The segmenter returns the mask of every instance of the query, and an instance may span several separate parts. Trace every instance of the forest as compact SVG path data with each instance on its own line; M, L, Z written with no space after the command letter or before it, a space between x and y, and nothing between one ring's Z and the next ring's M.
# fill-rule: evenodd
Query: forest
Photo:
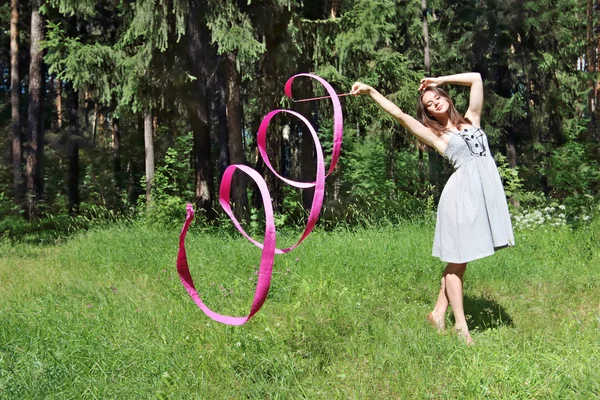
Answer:
M98 222L140 218L153 223L178 225L184 220L186 203L193 203L204 226L220 226L223 214L218 203L220 178L228 164L246 164L266 177L279 226L303 225L312 200L311 190L293 189L269 174L257 150L256 133L264 115L277 108L296 110L307 117L317 129L327 156L331 154L333 114L330 100L294 102L283 95L284 84L293 74L311 72L329 81L340 95L349 92L353 82L360 80L373 86L414 116L420 78L472 71L481 73L485 87L485 103L482 118L515 217L526 223L542 223L542 210L565 210L557 220L572 223L598 215L600 140L599 107L600 2L577 0L209 0L205 1L173 0L46 0L10 0L0 5L0 237L18 237L36 231L86 228ZM344 136L340 163L327 181L323 227L401 221L431 214L451 169L436 152L419 150L415 138L365 98L340 96L344 115ZM315 149L305 125L281 113L270 123L267 147L272 164L282 175L310 183L315 179ZM252 226L261 225L262 202L253 182L236 173L231 196L235 214ZM298 78L292 90L296 99L324 96L325 91L315 80ZM468 95L464 87L447 87L459 110L467 109Z

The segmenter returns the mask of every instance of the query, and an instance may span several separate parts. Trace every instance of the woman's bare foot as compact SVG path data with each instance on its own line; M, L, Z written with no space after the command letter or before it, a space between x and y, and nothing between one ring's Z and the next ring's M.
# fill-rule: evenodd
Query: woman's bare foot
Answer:
M442 332L445 328L445 324L444 317L442 314L441 316L433 312L432 312L427 315L426 319L433 327L437 329L438 333Z
M455 330L459 338L460 338L465 341L465 343L469 346L471 346L475 344L474 340L472 338L468 329L466 326L462 328L458 326L455 326Z

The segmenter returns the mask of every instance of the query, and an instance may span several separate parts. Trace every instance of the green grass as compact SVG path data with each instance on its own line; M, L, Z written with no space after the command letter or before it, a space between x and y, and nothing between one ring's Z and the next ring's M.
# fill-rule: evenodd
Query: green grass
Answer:
M137 399L149 398L260 399L472 399L587 399L600 397L600 245L600 223L596 222L574 231L563 229L517 233L517 246L468 265L465 288L465 305L476 346L467 348L454 334L437 334L424 319L433 306L443 265L430 256L433 226L416 224L359 231L316 232L292 253L276 256L271 290L263 309L246 325L234 328L211 321L195 306L179 281L175 267L178 230L166 231L134 226L119 226L87 232L58 245L41 247L20 243L0 243L0 399L96 398ZM260 251L239 236L199 234L191 231L187 243L190 266L198 289L208 306L222 314L246 315L252 302ZM278 246L293 244L294 237L287 235Z

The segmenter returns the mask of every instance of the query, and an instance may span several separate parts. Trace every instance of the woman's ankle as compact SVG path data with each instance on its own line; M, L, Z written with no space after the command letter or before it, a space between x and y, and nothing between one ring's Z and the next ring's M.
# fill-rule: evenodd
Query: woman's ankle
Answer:
M467 325L466 324L464 325L455 325L454 329L457 335L466 342L467 345L473 345L474 343Z
M445 321L444 316L443 314L439 315L432 311L432 312L428 314L426 318L430 324L438 330L438 332L442 332L445 328Z

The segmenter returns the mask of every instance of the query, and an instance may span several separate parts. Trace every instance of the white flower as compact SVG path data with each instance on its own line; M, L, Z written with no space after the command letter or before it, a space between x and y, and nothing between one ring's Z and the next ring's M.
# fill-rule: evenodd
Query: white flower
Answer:
M585 221L587 221L591 219L591 218L592 217L586 215L581 218Z
M559 209L564 210L567 208L563 205L559 205L559 207L558 205Z

